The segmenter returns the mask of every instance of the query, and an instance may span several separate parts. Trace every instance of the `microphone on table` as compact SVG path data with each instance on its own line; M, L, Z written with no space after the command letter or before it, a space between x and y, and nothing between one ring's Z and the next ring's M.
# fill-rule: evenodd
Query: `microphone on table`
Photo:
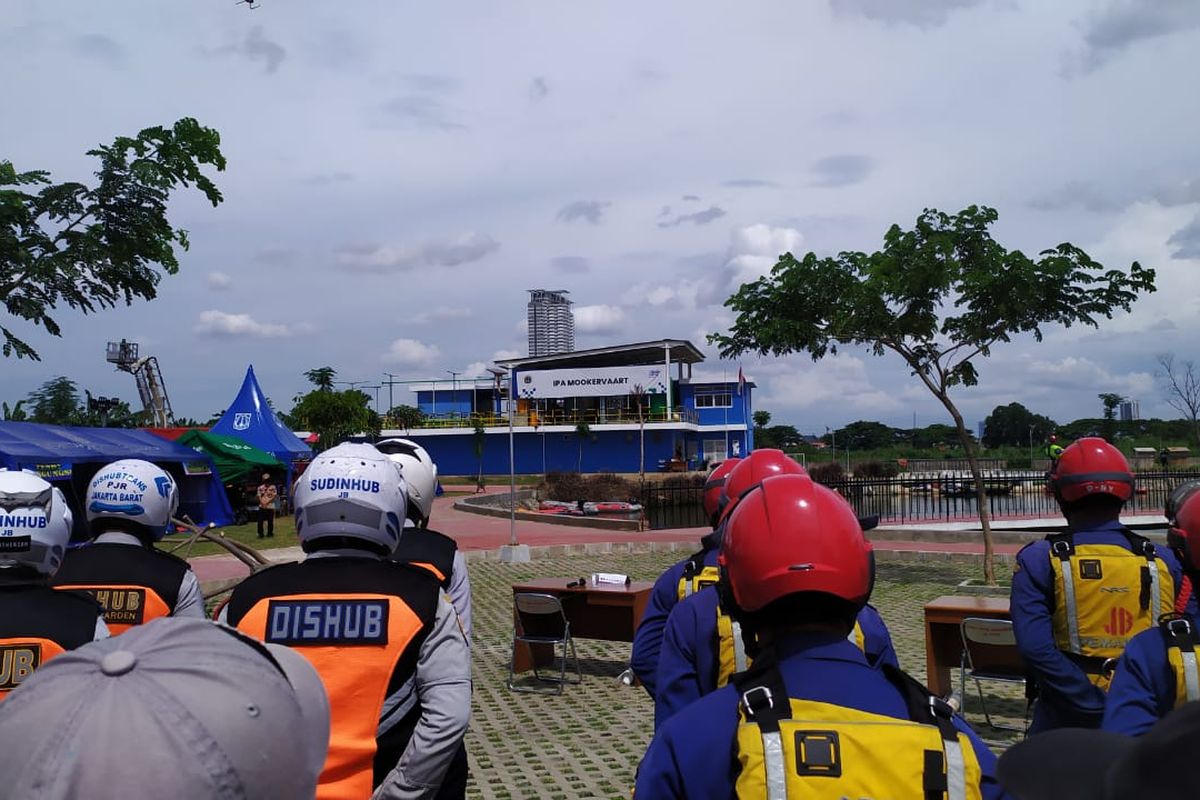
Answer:
M576 581L571 581L566 584L566 588L573 588L586 585L586 578L582 577Z

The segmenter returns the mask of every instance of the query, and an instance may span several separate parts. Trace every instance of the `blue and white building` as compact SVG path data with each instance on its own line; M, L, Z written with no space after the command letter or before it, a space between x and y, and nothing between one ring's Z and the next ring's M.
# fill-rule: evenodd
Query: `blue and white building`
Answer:
M443 475L469 475L481 470L487 475L509 472L509 401L511 397L512 439L517 474L537 474L551 471L638 472L644 442L645 469L650 472L670 468L699 469L729 457L743 455L753 448L752 405L754 383L740 380L693 381L693 367L705 358L690 341L666 339L660 340L500 361L490 378L429 381L412 385L417 405L426 416L421 425L408 430L384 428L381 437L407 437L428 449Z

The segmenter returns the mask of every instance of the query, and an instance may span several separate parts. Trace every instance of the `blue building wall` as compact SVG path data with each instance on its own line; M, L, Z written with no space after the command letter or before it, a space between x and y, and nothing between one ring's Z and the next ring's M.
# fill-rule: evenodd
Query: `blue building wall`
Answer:
M474 410L481 413L493 413L493 393L490 388L486 390L480 389L473 392L468 388L460 388L456 390L448 383L444 389L440 386L435 390L416 390L416 406L428 416L440 416L469 415Z

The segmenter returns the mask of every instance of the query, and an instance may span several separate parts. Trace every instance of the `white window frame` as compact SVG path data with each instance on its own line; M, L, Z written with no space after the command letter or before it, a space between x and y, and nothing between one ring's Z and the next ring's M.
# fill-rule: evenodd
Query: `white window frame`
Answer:
M721 392L697 392L694 397L694 404L697 409L704 408L733 408L733 393L729 391ZM701 399L712 400L711 404L701 404ZM718 398L723 398L727 402L721 403L717 402Z

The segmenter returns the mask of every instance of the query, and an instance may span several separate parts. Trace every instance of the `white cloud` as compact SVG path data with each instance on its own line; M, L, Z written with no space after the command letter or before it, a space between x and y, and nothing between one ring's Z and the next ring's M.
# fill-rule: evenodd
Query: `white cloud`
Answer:
M623 309L616 306L600 304L602 305L576 306L573 311L577 333L590 334L620 334L627 328L628 319Z
M1029 365L1027 373L1029 382L1041 390L1067 390L1089 401L1095 393L1113 392L1127 396L1147 396L1154 392L1155 382L1152 373L1140 371L1117 375L1101 364L1084 357L1067 356L1056 360L1036 360Z
M408 367L427 366L431 364L439 358L441 354L439 348L410 338L401 338L393 341L382 359L385 363Z
M360 272L384 274L405 271L424 266L435 267L452 267L480 260L499 248L501 244L489 235L475 232L470 232L453 239L433 240L414 245L346 244L336 250L338 264L347 270Z
M788 252L802 256L803 235L793 228L757 224L736 229L733 233L727 267L732 270L733 291L743 283L755 280L769 273L781 255Z
M908 407L897 398L895 391L873 385L865 362L859 358L847 355L836 355L815 363L802 356L765 363L758 367L760 393L755 402L757 407L768 409L804 409L833 406L838 409L839 420L846 413L871 414L893 413Z
M206 274L206 282L209 289L215 291L224 291L230 289L233 284L232 277L223 272L217 271L213 271Z
M473 315L472 309L462 307L454 308L443 306L417 313L406 321L411 324L422 325L437 322L471 319Z
M310 332L313 328L307 324L291 325L259 322L246 313L230 313L213 309L201 312L194 330L197 334L218 337L275 338L282 338Z

